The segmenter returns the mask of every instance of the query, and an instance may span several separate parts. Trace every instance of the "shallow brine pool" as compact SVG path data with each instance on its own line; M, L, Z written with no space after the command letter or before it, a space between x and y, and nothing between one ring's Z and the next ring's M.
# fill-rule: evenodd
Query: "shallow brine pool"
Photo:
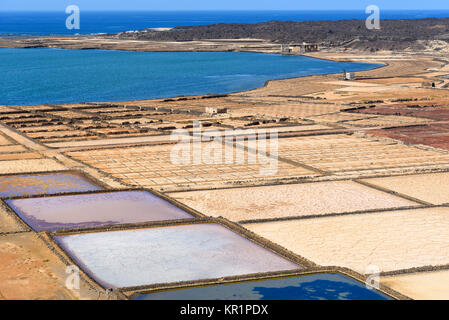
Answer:
M101 190L104 189L78 174L70 172L66 173L38 174L22 175L10 175L0 176L0 197L7 197L26 196L46 194L53 194L69 192L81 192Z
M105 288L127 287L224 277L264 272L299 269L301 267L271 252L224 227L218 224L206 223L121 231L91 233L54 237L60 246L93 278Z
M38 198L6 200L5 202L15 211L17 215L35 230L39 231L46 230L53 231L59 229L80 228L95 227L109 225L178 219L193 218L193 216L170 203L146 191L128 191L124 192L111 192L90 194L61 196Z

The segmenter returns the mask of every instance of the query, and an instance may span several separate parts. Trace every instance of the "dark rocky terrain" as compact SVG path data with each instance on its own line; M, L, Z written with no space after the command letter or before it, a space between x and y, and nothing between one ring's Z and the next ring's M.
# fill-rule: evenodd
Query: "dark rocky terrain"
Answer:
M340 46L346 48L375 51L384 50L424 49L426 41L432 41L439 40L449 44L449 18L441 19L401 20L381 20L381 30L370 30L366 28L364 20L320 21L287 22L281 21L275 21L253 24L218 24L202 26L181 26L165 31L155 31L150 29L134 32L119 33L111 36L123 39L130 39L164 41L184 41L214 39L238 39L251 38L267 40L278 43L312 42L331 47Z

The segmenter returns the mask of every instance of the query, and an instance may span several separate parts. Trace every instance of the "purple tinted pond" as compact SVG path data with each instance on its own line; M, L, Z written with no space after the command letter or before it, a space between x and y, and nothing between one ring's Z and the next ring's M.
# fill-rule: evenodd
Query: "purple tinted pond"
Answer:
M54 174L42 174L20 175L0 176L0 197L9 197L35 195L48 194L52 194L68 192L80 192L101 190L104 189L76 173L56 173Z
M5 201L16 213L19 217L34 229L38 231L46 230L53 231L59 229L94 227L107 225L178 219L193 218L191 215L168 202L146 191L127 191L125 192L113 192L77 195L67 195L41 198L15 199Z

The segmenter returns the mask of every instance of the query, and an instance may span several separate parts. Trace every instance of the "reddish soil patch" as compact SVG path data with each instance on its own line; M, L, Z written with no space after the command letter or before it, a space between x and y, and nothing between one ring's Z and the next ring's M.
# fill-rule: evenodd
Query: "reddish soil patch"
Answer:
M449 150L449 123L437 123L439 124L434 124L418 126L414 126L402 127L386 129L380 129L371 131L369 132L378 136L382 136L391 138L403 141L407 143L416 144L421 144L444 149Z

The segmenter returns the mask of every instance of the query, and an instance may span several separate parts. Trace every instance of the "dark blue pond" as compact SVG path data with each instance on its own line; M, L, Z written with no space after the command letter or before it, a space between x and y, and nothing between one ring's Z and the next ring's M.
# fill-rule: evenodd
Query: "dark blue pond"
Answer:
M148 294L140 294L134 297L135 300L390 300L391 298L375 290L367 289L365 285L353 279L338 273L323 273L304 276L291 277L271 280L246 282L175 290L165 291Z

